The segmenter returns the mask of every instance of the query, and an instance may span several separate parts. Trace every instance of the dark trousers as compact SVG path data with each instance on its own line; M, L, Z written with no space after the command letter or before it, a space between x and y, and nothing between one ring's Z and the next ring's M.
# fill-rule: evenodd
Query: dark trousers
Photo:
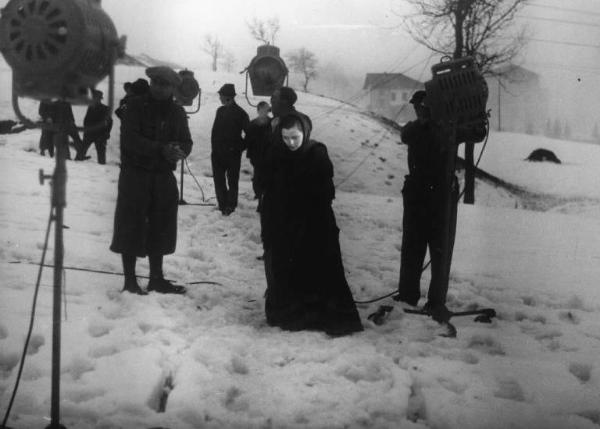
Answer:
M96 149L97 155L97 160L99 164L106 164L106 155L107 139L100 137L94 137L84 136L83 143L82 141L81 147L78 151L76 159L80 159L81 160L85 159L88 150L92 143L94 144Z
M251 158L249 158L250 164L252 165L253 169L252 186L255 197L259 198L263 191L262 188L260 181L260 175L258 162L255 161Z
M54 142L53 140L54 136L54 132L49 130L42 129L40 138L39 147L41 155L45 155L46 149L50 157L54 157Z
M398 290L400 300L416 306L420 298L420 280L427 248L429 248L431 263L431 279L428 292L428 303L432 305L440 305L445 304L447 295L451 262L456 230L458 186L455 178L450 197L450 222L446 231L443 224L446 199L443 190L416 182L407 175L403 191L404 213L399 286ZM448 260L446 264L443 258L444 234L448 234Z
M213 174L213 178L218 206L219 210L234 209L237 207L238 199L238 186L241 162L241 153L234 153L226 155L217 154L213 152L211 156Z

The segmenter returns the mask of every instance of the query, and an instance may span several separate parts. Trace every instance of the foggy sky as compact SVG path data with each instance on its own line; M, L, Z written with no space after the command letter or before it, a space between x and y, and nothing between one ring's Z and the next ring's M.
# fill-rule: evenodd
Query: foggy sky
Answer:
M202 50L205 34L217 35L225 48L237 59L233 70L243 70L255 54L258 42L251 38L247 25L253 18L264 19L279 17L281 28L275 44L281 48L282 54L303 47L313 51L322 67L333 64L352 78L360 78L369 72L405 72L410 77L423 81L429 79L429 68L427 64L420 65L430 54L425 48L418 45L401 29L399 15L413 12L404 0L102 0L102 6L115 23L119 35L127 35L127 51L132 54L146 53L154 57L175 62L192 69L207 68L211 59ZM579 115L580 111L598 110L600 95L600 0L531 0L542 7L527 6L518 14L523 17L516 20L516 24L528 24L531 39L518 59L518 63L542 76L544 85L553 90L552 109L557 114ZM0 6L5 6L8 0L0 0ZM587 15L570 10L589 11ZM596 48L574 44L596 45ZM432 62L440 60L436 55ZM551 19L571 22L556 22Z

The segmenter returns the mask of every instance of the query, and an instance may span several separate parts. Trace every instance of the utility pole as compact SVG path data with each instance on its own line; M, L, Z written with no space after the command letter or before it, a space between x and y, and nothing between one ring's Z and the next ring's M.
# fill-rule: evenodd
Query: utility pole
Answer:
M500 79L499 76L497 80L498 84L498 92L497 96L498 108L498 127L497 129L499 132L502 131L501 120L501 92L502 88L500 83Z

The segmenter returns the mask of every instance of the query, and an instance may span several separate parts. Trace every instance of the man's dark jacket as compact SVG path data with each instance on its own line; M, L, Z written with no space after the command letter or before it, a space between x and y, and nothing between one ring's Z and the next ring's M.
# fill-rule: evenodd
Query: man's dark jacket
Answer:
M109 107L101 103L90 105L88 108L84 120L84 138L89 140L102 139L109 139L113 123Z
M180 148L187 156L191 152L192 142L186 114L183 108L175 103L172 99L166 100L155 100L149 95L133 97L128 101L127 108L121 122L121 168L135 167L150 171L166 171L175 170L176 164L165 159L162 153L164 146L173 141L178 142Z
M242 131L246 132L249 122L249 115L239 106L234 102L229 105L220 106L217 110L211 133L211 145L213 154L220 156L239 156L245 148L244 139L242 136Z

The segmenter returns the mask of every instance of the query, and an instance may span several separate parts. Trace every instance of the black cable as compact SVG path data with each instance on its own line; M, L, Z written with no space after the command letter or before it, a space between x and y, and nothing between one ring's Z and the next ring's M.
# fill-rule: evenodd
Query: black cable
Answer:
M37 279L34 292L29 326L20 363L14 388L3 420L2 427L6 427L7 423L19 385L29 344L33 328L35 317L35 312L37 300L46 253L48 247L48 243L51 224L53 220L53 206L50 211L41 260L39 267Z
M202 187L196 177L192 172L186 158L185 162L187 169L189 173L192 177L200 190L202 195L202 202L207 202L210 200L216 198L214 197L205 198L205 195Z

